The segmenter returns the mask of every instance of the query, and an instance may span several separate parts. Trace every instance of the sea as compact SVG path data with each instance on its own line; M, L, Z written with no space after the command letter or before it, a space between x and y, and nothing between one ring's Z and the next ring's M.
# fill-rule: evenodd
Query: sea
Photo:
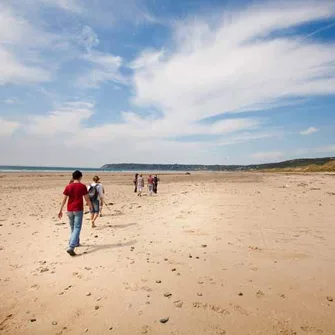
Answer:
M26 173L33 172L66 172L71 173L76 170L79 170L83 172L97 173L106 172L128 172L137 173L135 172L142 173L153 173L153 171L149 171L128 169L113 169L93 168L71 167L56 167L34 166L8 166L4 165L0 167L0 173L19 172L28 172ZM160 170L159 173L183 173L187 171L164 170Z
M72 172L76 170L84 171L89 172L94 172L111 171L98 168L91 168L69 167L56 167L34 166L8 166L4 165L6 166L0 166L0 172Z

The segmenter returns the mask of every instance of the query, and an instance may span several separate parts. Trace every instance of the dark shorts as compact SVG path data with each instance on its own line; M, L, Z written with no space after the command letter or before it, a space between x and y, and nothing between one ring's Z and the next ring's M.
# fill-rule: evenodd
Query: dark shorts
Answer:
M95 200L91 201L93 209L91 212L92 213L99 213L100 207L100 202L98 198L97 200Z

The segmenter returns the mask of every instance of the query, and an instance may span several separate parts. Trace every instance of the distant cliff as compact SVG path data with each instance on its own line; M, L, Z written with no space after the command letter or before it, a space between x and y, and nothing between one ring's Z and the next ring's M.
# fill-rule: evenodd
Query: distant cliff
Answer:
M240 171L263 170L292 170L306 171L310 170L311 172L322 171L335 171L335 157L324 157L326 158L296 159L275 163L258 164L248 165L200 165L166 164L140 164L132 163L110 164L106 164L100 169L118 171Z

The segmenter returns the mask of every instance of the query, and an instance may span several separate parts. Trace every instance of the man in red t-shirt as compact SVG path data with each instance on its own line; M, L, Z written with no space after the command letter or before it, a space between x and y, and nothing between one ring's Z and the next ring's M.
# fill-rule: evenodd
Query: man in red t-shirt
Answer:
M69 184L65 188L64 193L63 191L64 196L59 214L58 215L59 219L61 219L63 215L63 209L67 201L67 212L71 229L71 234L69 243L69 247L67 251L71 256L75 256L74 248L80 246L80 234L82 226L84 205L83 201L83 197L84 197L91 211L93 209L88 193L87 189L85 185L81 183L82 176L81 172L77 170L73 172L72 176L73 178Z

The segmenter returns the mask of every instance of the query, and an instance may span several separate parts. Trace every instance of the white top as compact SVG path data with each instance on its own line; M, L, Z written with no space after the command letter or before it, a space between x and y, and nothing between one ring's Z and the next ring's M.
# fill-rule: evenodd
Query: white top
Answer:
M103 199L104 193L104 189L102 184L100 183L96 183L94 182L88 186L87 189L88 189L88 191L91 186L93 187L97 185L98 185L97 188L97 190L99 194L99 198L102 199Z

